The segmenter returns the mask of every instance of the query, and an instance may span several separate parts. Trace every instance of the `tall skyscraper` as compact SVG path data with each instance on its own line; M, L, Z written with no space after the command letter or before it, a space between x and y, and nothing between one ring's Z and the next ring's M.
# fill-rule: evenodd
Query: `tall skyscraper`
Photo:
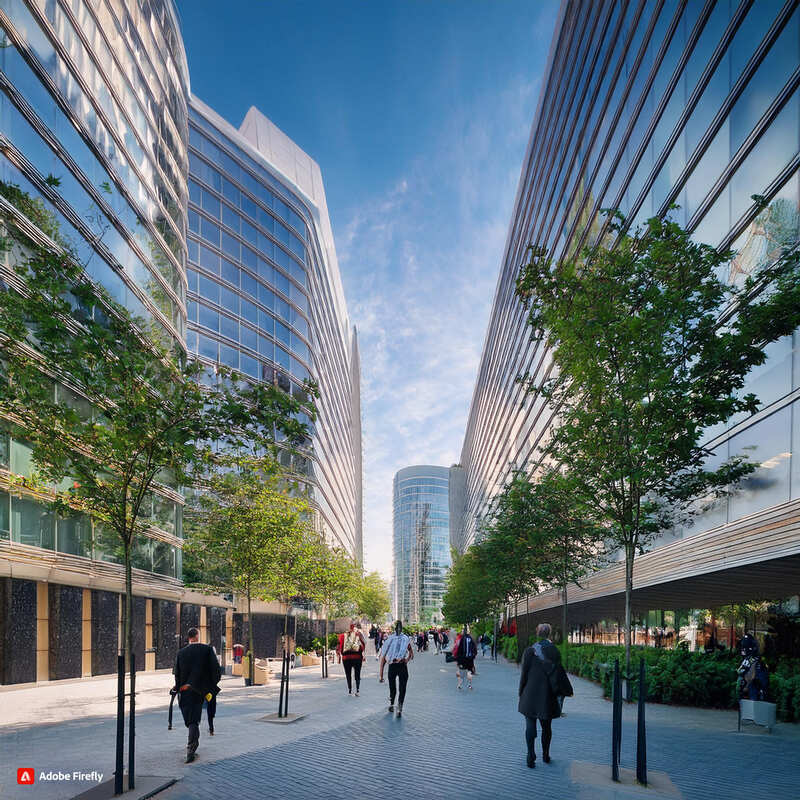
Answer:
M394 564L393 597L395 618L416 624L428 624L442 622L441 608L445 585L446 571L450 565L449 543L448 468L436 466L423 465L404 468L397 472L394 479L393 498L393 548Z
M307 399L302 382L313 376L319 386L318 417L313 426L305 413L301 418L313 432L308 448L298 455L281 451L281 461L306 487L329 538L361 561L361 443L359 365L356 331L349 325L319 166L255 108L250 108L239 131L196 98L191 98L190 121L188 350L210 366L224 364L253 379L273 382L303 402Z
M701 241L738 250L722 278L739 282L797 241L800 230L798 171L800 164L800 11L794 1L692 3L567 0L562 3L543 87L525 156L462 449L466 491L453 525L452 543L462 551L476 539L476 524L515 469L537 470L536 449L553 423L553 411L538 394L526 395L516 376L528 373L538 381L551 369L550 353L530 337L525 312L514 293L516 276L529 244L548 249L558 260L603 237L608 226L599 209L619 208L634 226L678 203L672 214ZM704 607L766 592L772 597L795 594L800 586L798 521L800 517L800 369L798 332L767 347L767 363L751 372L743 391L757 393L763 408L750 418L737 417L704 434L715 463L744 451L763 465L738 492L687 526L675 529L637 560L634 600L637 609ZM624 582L623 570L615 565L587 579L583 589L570 591L572 619L590 620L619 613ZM543 618L560 604L554 593L531 598L529 607ZM761 212L750 197L763 194L769 204ZM735 568L747 569L745 582Z

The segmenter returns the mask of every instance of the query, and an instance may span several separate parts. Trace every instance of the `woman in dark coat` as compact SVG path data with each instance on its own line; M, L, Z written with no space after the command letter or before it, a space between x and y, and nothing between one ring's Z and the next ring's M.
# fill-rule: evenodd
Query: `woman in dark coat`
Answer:
M551 627L547 624L540 624L537 628L538 642L527 648L524 654L521 669L518 710L526 717L527 766L534 769L536 759L534 746L537 733L537 719L542 726L542 756L545 763L550 763L550 745L552 737L551 721L561 715L561 705L564 696L572 696L573 690L565 671L562 666L560 653L550 640Z

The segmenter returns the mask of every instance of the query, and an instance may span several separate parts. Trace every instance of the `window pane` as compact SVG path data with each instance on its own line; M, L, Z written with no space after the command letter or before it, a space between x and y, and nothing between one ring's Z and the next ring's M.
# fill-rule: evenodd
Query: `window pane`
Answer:
M77 515L69 518L61 518L57 520L57 547L58 551L65 553L87 557L91 557L91 524L89 518L84 515Z
M44 505L25 497L12 497L11 530L12 540L21 544L36 546L54 550L54 515Z
M7 492L0 490L0 539L10 539L10 497Z

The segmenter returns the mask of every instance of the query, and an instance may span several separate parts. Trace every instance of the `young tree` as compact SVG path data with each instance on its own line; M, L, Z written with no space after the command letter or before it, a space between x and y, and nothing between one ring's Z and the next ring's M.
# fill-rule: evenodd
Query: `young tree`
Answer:
M310 562L310 587L309 596L323 607L325 615L325 632L323 648L323 677L327 678L327 649L329 617L345 616L352 608L356 600L361 574L360 567L343 548L338 547L330 548L323 536L318 534L314 542Z
M575 491L572 474L549 466L543 472L520 489L530 510L529 538L532 543L531 550L537 556L532 568L535 578L558 589L562 597L562 643L567 646L568 618L568 586L573 583L579 585L580 580L598 566L601 560L605 530L593 520L593 510L583 502L580 493Z
M391 598L388 586L378 572L371 572L364 576L358 587L356 595L357 612L371 621L381 621L391 610Z
M253 678L254 650L252 620L252 599L281 599L288 602L290 596L297 593L297 578L292 582L288 576L296 566L291 560L298 557L304 544L310 540L307 516L310 507L304 499L290 496L286 491L285 479L275 465L267 465L263 462L239 462L237 470L213 477L196 496L196 503L190 515L190 535L185 547L189 559L198 573L211 576L212 583L209 588L240 593L246 598L248 622L248 649L250 653L251 682ZM288 630L285 615L284 636Z
M0 414L18 435L32 445L39 489L45 489L59 513L86 512L112 534L125 577L124 653L129 664L133 646L132 609L132 556L137 539L149 526L143 510L152 490L160 485L189 486L215 462L217 448L266 452L273 448L276 433L290 443L302 442L307 430L295 417L303 410L296 400L271 385L242 383L232 374L221 369L219 382L201 386L202 368L175 350L166 349L145 320L135 318L100 287L89 280L82 265L59 234L56 222L19 188L2 183L0 193L51 237L45 244L21 215L4 210L0 216L0 251L5 257L0 295L0 343L1 349ZM70 488L60 490L66 480Z
M797 252L788 252L739 286L727 286L716 276L733 255L692 241L689 233L669 219L652 218L641 232L627 233L618 214L612 227L617 236L613 246L595 246L576 259L554 265L546 253L533 248L517 279L517 293L527 307L531 331L550 348L558 378L527 387L548 399L562 416L546 448L555 463L570 465L576 491L597 509L608 526L608 539L625 553L625 626L626 666L630 666L631 598L635 555L671 522L672 515L700 496L724 492L757 466L735 457L715 469L705 469L709 451L701 445L703 430L739 412L754 413L759 405L755 395L741 393L749 369L764 362L763 345L792 332L800 323L800 270Z

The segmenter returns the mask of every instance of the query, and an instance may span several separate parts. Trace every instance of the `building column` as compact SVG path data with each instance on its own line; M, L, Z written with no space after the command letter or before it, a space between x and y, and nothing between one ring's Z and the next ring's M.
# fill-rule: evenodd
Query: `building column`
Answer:
M155 663L156 655L153 646L153 602L151 598L147 598L145 608L145 671L151 671L155 670Z
M37 595L36 609L37 629L36 660L36 682L49 681L49 600L48 583L37 581L36 585Z
M200 609L199 634L199 641L205 643L209 642L208 634L207 615L207 607L201 604Z
M84 588L82 594L82 654L81 673L82 677L89 677L92 673L92 638L91 589Z
M225 664L233 664L232 648L233 644L233 609L231 608L226 609L225 624Z

